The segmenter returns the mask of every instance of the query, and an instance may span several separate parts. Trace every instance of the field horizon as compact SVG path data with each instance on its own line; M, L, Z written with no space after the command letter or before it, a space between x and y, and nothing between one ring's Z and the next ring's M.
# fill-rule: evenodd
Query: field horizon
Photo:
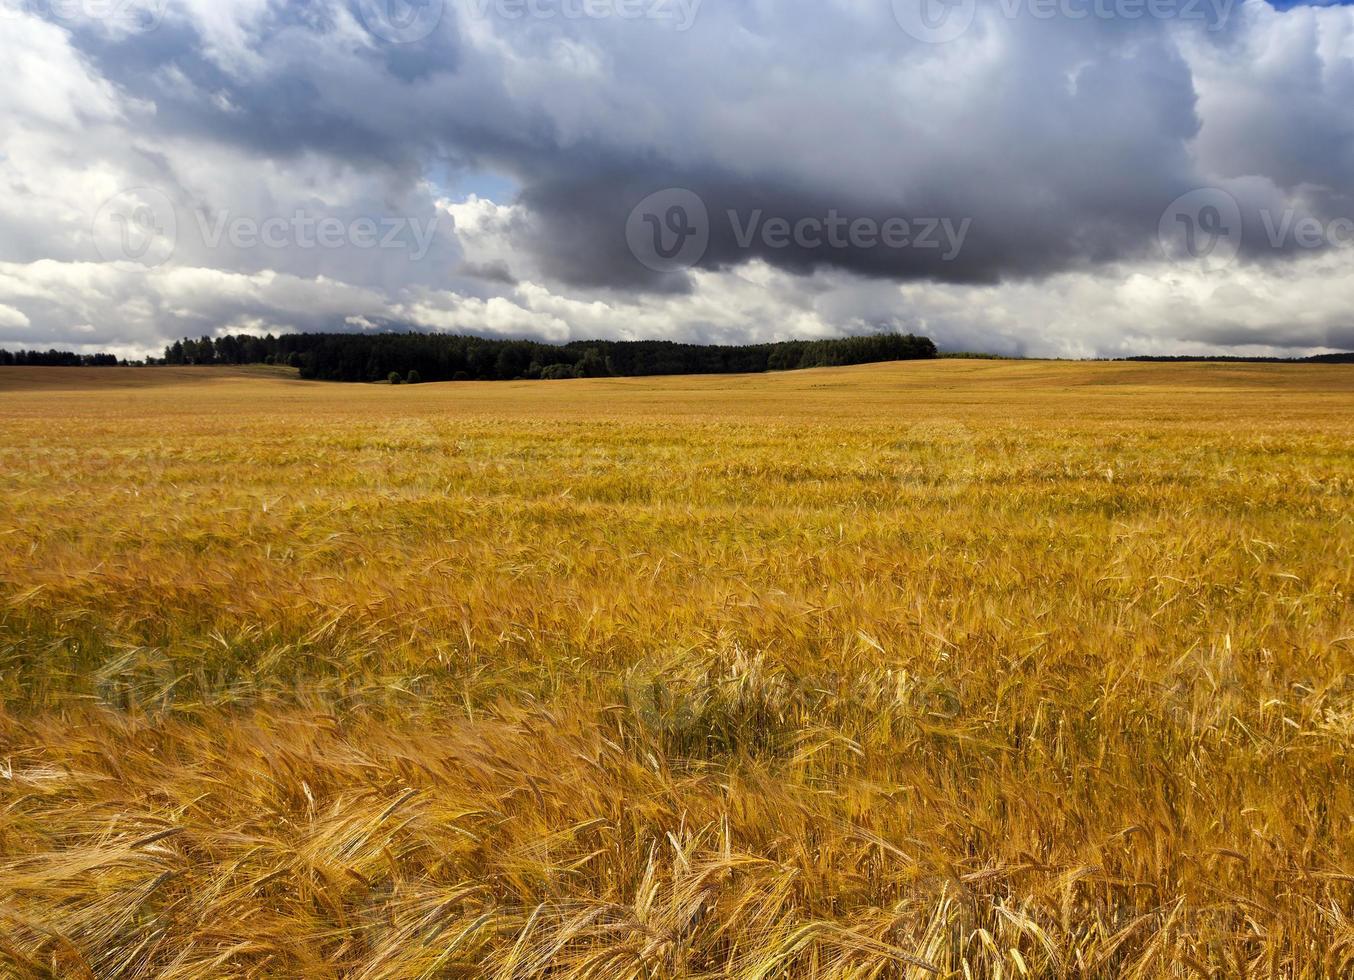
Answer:
M936 375L974 382L1012 383L1133 384L1170 387L1225 384L1242 386L1294 383L1340 393L1353 386L1351 366L1341 363L1224 360L1168 361L1030 358L942 355L934 359L890 361L767 372L575 378L545 383L571 386L557 391L617 384L624 386L681 384L698 381L714 386L743 387L749 382L783 382L793 387L796 378L833 377L923 382ZM384 387L386 382L360 383L302 379L295 368L270 365L157 365L100 367L72 366L0 366L0 392L42 389L97 389L105 387L147 387L228 381L288 381L321 388L349 386ZM403 387L424 389L530 388L542 382L526 379L501 381L429 381Z
M940 360L757 374L368 386L299 380L280 368L0 368L0 976L116 978L746 978L1337 978L1354 971L1354 366L1307 364Z

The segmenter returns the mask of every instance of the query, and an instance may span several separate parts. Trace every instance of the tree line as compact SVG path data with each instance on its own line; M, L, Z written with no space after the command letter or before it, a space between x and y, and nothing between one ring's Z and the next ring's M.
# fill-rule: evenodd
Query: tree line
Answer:
M279 364L299 368L302 378L351 382L394 381L551 380L585 377L750 373L937 357L937 349L930 339L910 335L886 334L813 341L799 341L737 346L710 346L662 341L590 341L556 345L520 340L496 340L467 336L415 333L376 333L370 334L306 333L259 337L244 335L180 340L166 348L163 364Z
M106 353L84 354L68 351L50 350L46 351L28 350L11 351L0 349L0 366L58 366L97 367L125 365L127 361L120 361L115 355Z

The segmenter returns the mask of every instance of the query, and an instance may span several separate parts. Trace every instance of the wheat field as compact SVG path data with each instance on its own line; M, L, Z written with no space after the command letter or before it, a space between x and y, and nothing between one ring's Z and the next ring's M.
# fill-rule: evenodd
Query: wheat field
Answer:
M394 386L326 386L265 369L0 369L0 976L72 978L842 978L1354 977L1354 370L1348 367L939 361L740 377Z

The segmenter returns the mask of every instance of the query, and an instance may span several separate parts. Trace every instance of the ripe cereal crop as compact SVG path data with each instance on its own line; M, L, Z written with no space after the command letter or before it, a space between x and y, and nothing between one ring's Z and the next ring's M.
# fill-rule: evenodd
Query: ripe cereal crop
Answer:
M277 368L0 368L0 976L19 978L586 978L590 980L956 978L1337 978L1354 976L1354 375L1349 366L935 361L750 376L388 386L309 383Z

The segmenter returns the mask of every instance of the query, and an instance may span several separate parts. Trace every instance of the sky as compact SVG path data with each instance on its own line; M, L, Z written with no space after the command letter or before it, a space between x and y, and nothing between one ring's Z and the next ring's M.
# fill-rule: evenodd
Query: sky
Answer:
M929 335L945 350L1068 357L1220 353L1295 356L1354 347L1354 6L1208 0L0 0L0 347L154 354L175 337L312 330L411 329L545 340L658 339L731 343L897 331Z

